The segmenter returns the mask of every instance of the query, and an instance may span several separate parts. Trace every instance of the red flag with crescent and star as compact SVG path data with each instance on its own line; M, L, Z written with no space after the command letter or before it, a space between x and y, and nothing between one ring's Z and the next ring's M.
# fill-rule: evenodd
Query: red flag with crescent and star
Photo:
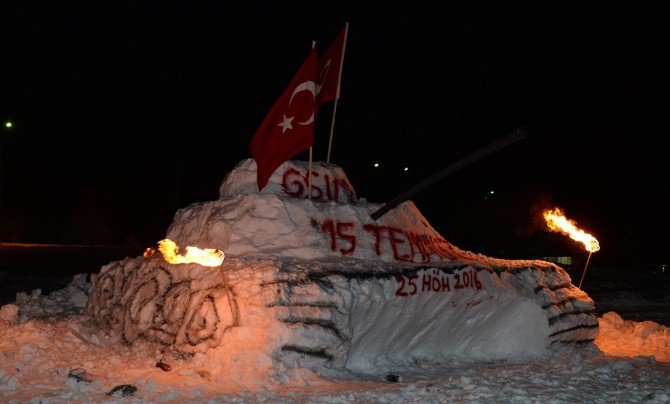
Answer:
M340 81L344 54L348 29L348 25L346 25L328 50L319 60L318 66L317 89L317 104L339 99L340 91Z
M280 97L274 104L254 135L250 143L250 148L257 165L257 180L259 191L264 188L273 172L284 162L313 144L314 123L316 111L315 106L316 91L317 57L316 49L314 47L310 54Z

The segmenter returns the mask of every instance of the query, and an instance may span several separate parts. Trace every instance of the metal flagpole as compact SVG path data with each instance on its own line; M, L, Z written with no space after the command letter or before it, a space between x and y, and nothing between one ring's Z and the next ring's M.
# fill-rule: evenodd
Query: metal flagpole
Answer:
M338 102L340 94L341 78L343 67L343 63L346 47L347 38L348 34L348 27L349 25L347 21L345 24L345 29L344 40L341 58L340 65L338 81L337 91L333 109L333 113L331 121L330 133L328 146L327 157L327 163L329 163L331 154L332 144L336 114Z

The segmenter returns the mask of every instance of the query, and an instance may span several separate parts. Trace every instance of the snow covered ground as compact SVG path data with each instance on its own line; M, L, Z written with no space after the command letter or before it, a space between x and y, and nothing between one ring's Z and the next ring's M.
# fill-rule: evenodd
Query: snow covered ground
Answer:
M365 378L347 373L320 375L301 369L279 367L270 372L259 372L241 365L238 371L215 381L203 355L197 355L189 359L174 356L166 357L149 345L128 347L114 343L85 317L79 314L85 305L88 285L84 276L77 276L66 288L44 296L36 291L30 294L19 294L15 305L5 305L0 311L0 402L57 402L64 401L111 402L220 402L224 401L315 402L427 402L431 401L530 402L670 402L670 327L648 321L626 321L612 311L599 318L600 334L594 344L557 347L549 357L523 363L492 361L488 363L445 363L438 367L433 364L417 363L412 375L400 374L400 382L389 382L386 374ZM131 385L136 389L131 396L122 398L122 389L110 396L106 395L117 385ZM160 359L172 368L167 373L155 366Z

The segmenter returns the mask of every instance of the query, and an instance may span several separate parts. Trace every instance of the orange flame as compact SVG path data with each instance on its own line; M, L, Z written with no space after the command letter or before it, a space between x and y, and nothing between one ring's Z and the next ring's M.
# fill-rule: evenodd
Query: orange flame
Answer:
M580 229L576 225L576 221L566 218L560 208L556 207L556 208L544 211L543 215L549 228L553 231L567 235L574 240L583 243L587 251L592 252L600 251L600 245L596 238Z
M144 258L148 258L152 257L155 253L155 249L151 247L147 247L145 251L143 252L143 256Z
M221 250L211 248L201 249L197 247L187 246L185 249L185 254L181 255L179 252L179 248L176 243L169 239L165 239L158 242L158 249L162 254L165 261L172 264L179 264L196 263L204 266L213 267L220 266L225 258L225 254Z

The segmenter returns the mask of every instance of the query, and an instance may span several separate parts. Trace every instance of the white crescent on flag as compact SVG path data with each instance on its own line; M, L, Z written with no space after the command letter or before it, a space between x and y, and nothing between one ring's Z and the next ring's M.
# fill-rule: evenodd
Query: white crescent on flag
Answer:
M312 94L313 100L316 98L316 86L315 82L311 81L307 81L297 85L290 97L288 107L290 108L291 103L294 97L298 94L303 91L308 91ZM289 129L293 129L292 122L295 117L287 117L284 113L284 119L277 125L282 127L282 135ZM311 124L314 120L314 108L312 108L312 112L310 116L306 121L302 122L297 123L304 126Z
M307 81L298 85L294 90L289 101L289 108L295 95L303 91L309 91L312 95L314 100L316 96L316 84L312 81ZM312 109L312 113L308 120L304 122L298 122L298 124L303 125L307 125L311 124L314 120L314 109Z
M331 64L332 59L328 59L328 60L323 67L320 73L319 74L320 81L321 82L316 85L316 94L318 95L320 92L324 82L328 74Z

